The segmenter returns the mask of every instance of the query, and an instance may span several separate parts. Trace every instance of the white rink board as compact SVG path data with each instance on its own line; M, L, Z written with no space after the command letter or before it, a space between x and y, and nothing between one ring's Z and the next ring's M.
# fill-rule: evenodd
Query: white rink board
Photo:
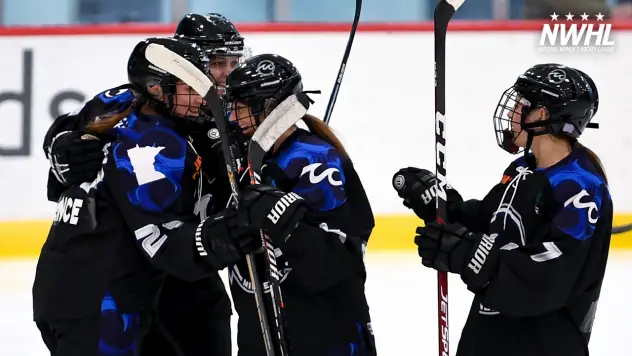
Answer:
M402 255L367 254L367 297L369 301L379 355L413 356L437 354L436 272L420 265L419 259L413 254ZM0 355L15 356L42 356L48 354L35 325L32 321L31 289L35 268L35 260L0 262L0 316ZM629 271L632 267L632 259L615 252L610 260L589 348L592 356L630 356L629 322L632 318L632 310L629 303L632 290L629 280ZM451 275L449 281L449 311L451 355L455 355L458 342L471 302L472 297L458 277ZM233 318L233 344L236 339L236 324L237 318Z
M612 33L616 44L615 53L554 54L537 52L538 32L455 32L449 34L447 46L447 154L448 180L467 197L481 197L497 181L512 157L497 148L493 130L492 115L502 92L509 87L520 73L535 63L560 62L581 68L595 79L600 91L601 102L597 119L602 129L585 133L584 142L601 155L607 169L617 212L632 212L632 195L625 190L632 173L630 167L632 121L629 117L627 89L632 68L632 32ZM411 165L434 168L434 116L433 41L431 32L392 33L359 33L356 38L331 123L343 139L356 165L376 214L406 212L391 188L391 176L398 168ZM46 201L45 183L48 166L41 148L41 142L50 122L50 102L62 91L72 91L87 97L126 81L125 67L128 55L135 43L146 35L117 35L85 36L0 37L0 96L9 92L24 92L22 52L31 48L33 52L31 99L30 157L0 157L0 220L50 219L56 208ZM345 33L285 33L245 34L254 53L273 52L290 58L302 72L306 89L323 89L312 112L319 116L324 112L347 38ZM0 149L20 148L24 114L22 106L8 101L0 104L3 128L0 132ZM77 108L78 102L71 100L58 105L61 112Z

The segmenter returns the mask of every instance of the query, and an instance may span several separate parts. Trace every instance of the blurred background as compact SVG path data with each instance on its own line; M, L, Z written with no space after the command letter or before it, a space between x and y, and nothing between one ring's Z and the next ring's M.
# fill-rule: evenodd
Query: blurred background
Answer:
M0 0L0 25L58 25L139 22L164 23L176 22L187 12L207 13L211 9L224 15L235 22L335 22L348 21L354 5L354 1L325 0L126 0ZM469 0L457 13L455 18L473 20L528 19L546 18L554 11L565 14L579 12L596 13L600 12L610 18L632 18L632 0ZM435 2L431 0L364 0L362 14L362 22L407 22L426 21L431 19Z

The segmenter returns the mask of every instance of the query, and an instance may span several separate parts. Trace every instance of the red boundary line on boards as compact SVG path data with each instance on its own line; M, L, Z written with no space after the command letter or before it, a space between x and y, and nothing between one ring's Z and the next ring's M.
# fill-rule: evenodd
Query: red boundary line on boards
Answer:
M0 36L53 36L62 35L66 36L77 35L130 35L137 34L160 35L168 35L174 32L175 24L157 24L137 23L133 24L76 25L46 26L14 26L0 27ZM351 23L245 23L236 25L240 32L251 33L322 32L349 32ZM492 32L512 32L541 31L543 23L553 23L545 20L517 20L498 21L471 21L457 20L450 22L449 31ZM417 23L361 23L358 27L358 31L365 32L428 32L433 30L433 22L421 22ZM607 22L612 24L612 29L619 31L632 31L632 20L623 22ZM559 23L570 23L565 21L559 21ZM591 22L596 24L605 22ZM574 23L582 23L580 20Z

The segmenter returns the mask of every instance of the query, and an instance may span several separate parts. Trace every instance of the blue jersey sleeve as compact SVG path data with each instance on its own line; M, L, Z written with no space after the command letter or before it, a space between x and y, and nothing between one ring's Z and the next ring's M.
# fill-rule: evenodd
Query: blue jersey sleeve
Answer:
M575 161L556 169L548 174L550 182L554 192L555 198L561 208L554 217L554 224L562 232L578 240L584 240L591 237L600 218L604 196L608 194L607 188L603 178L591 170L582 165L580 161Z
M283 190L290 190L302 196L310 209L316 211L328 211L333 210L343 205L347 199L345 188L346 179L343 168L343 158L335 148L315 136L302 136L278 154L273 161L289 184Z

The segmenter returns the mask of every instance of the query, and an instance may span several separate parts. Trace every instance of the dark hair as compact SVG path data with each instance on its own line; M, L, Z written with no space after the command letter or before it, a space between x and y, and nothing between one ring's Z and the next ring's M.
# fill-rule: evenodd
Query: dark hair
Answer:
M103 117L99 117L98 120L94 120L87 125L86 130L88 133L101 134L107 133L111 129L118 123L123 119L129 115L136 107L136 102L134 102L129 108L124 111L120 113L109 115Z
M587 153L590 159L595 166L599 174L602 175L606 183L607 184L608 184L608 180L605 171L604 167L600 159L596 153L587 147L580 143L576 141L572 143L572 145L577 148L584 149Z
M604 167L600 159L596 153L587 147L577 141L577 139L574 139L562 134L550 134L555 138L562 139L566 141L570 144L572 148L579 149L584 149L588 155L590 160L595 166L598 172L604 179L607 185L608 181L605 171ZM549 119L549 113L547 109L546 111L545 120Z
M604 179L607 185L608 183L607 176L603 165L600 159L596 153L576 140L562 134L556 134L558 135L551 134L552 137L563 140L569 143L572 149L583 149L588 155L590 160L594 165L598 172Z
M344 147L340 141L337 137L332 131L327 124L320 119L308 114L306 114L302 119L311 132L323 140L331 145L344 155L348 157L348 155Z

